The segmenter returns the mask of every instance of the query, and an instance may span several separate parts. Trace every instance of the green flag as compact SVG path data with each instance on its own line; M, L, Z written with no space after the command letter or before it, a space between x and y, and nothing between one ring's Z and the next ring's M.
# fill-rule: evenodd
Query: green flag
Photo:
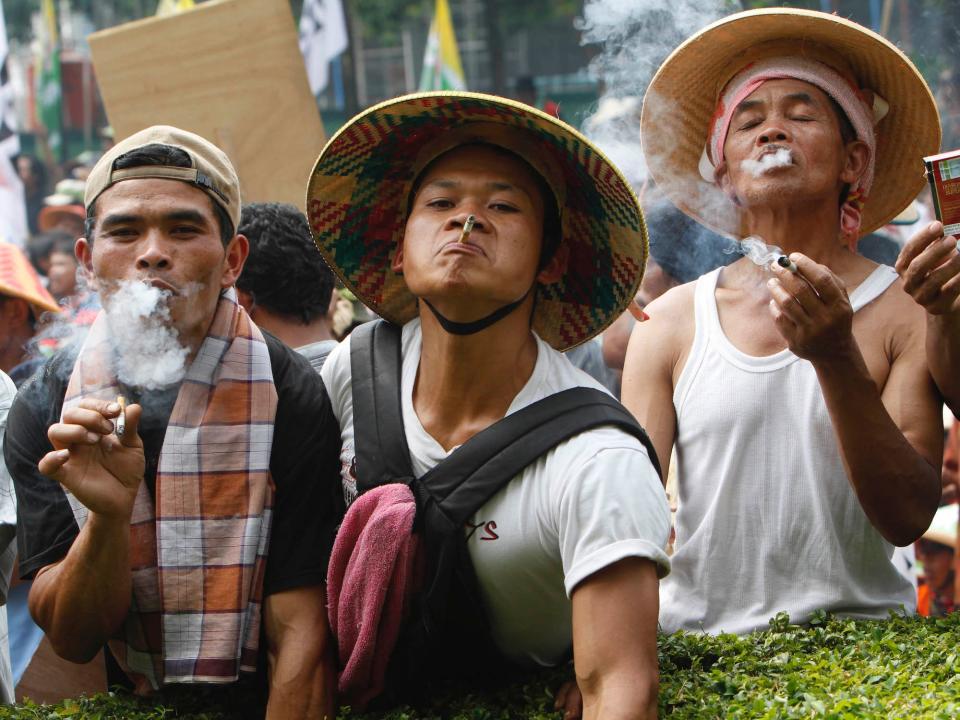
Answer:
M447 0L436 0L435 14L429 30L419 88L422 91L435 90L466 90L466 85L450 11Z
M57 20L53 0L43 0L42 6L44 35L40 37L40 55L35 66L35 81L36 117L38 122L46 128L48 145L54 158L60 159L62 148L62 118L61 114L62 98L60 48Z

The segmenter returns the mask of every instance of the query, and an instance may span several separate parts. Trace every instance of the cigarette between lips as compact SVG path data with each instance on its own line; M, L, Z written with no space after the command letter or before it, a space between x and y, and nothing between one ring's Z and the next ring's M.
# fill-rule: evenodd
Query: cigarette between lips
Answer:
M460 238L459 238L458 242L463 243L467 240L472 230L476 220L475 215L471 214L467 218L463 226Z
M125 396L118 394L116 403L120 406L120 412L115 421L115 432L117 437L122 438L125 433L125 419L126 401Z

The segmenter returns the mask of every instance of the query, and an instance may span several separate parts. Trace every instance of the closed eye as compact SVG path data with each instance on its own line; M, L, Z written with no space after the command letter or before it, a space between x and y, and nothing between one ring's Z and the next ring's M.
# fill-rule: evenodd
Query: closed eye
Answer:
M454 207L454 203L450 200L446 198L436 198L426 202L426 206L431 208L440 210L444 209L448 209Z

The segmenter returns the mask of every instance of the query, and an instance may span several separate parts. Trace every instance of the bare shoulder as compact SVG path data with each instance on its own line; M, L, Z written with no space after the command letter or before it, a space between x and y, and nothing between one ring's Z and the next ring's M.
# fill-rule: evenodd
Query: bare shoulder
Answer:
M904 291L902 280L898 277L877 299L856 314L862 315L863 328L870 336L882 338L885 351L891 360L895 359L911 348L923 352L926 323L926 312Z
M695 292L695 281L671 289L648 305L645 310L650 319L634 326L627 355L641 353L647 357L655 357L673 367L685 356L692 344L695 332L694 300Z

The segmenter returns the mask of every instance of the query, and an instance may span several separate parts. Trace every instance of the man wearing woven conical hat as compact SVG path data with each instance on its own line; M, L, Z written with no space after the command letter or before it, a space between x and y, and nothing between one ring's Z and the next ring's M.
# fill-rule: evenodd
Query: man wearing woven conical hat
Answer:
M763 627L779 611L802 623L820 609L854 617L887 618L889 610L915 610L915 590L890 561L895 547L911 544L927 527L939 501L940 405L924 358L924 316L903 290L895 271L855 254L856 239L882 225L904 208L924 184L922 157L938 148L937 112L926 85L907 58L883 38L843 18L810 11L779 9L739 13L705 28L674 51L651 82L642 119L644 151L654 180L678 207L705 224L737 240L751 236L783 249L785 268L769 259L757 265L747 258L674 289L646 309L652 319L633 330L624 373L624 402L647 428L661 458L677 448L679 500L673 573L661 586L661 626L666 630L745 633Z
M502 98L466 93L428 93L390 100L353 119L331 140L316 163L307 192L307 214L318 248L349 289L399 330L400 365L391 378L400 395L402 421L382 430L400 433L408 449L410 471L419 478L502 419L571 388L601 388L559 352L591 339L621 313L638 289L647 252L645 229L637 200L616 168L576 130L535 109ZM656 713L656 602L658 577L667 571L668 506L651 454L632 434L602 425L555 446L506 482L468 521L466 545L492 638L502 661L526 667L562 664L572 653L584 693L586 718L648 718ZM360 508L373 493L363 473L362 431L381 420L356 400L361 357L350 356L362 327L332 352L321 371L342 430L342 478L348 503ZM341 692L367 691L376 678L358 678L350 669L358 664L335 622L344 670L340 678ZM380 376L389 368L389 346L373 344ZM339 564L342 530L331 561L330 578ZM330 580L331 605L349 611L334 599L336 581Z

